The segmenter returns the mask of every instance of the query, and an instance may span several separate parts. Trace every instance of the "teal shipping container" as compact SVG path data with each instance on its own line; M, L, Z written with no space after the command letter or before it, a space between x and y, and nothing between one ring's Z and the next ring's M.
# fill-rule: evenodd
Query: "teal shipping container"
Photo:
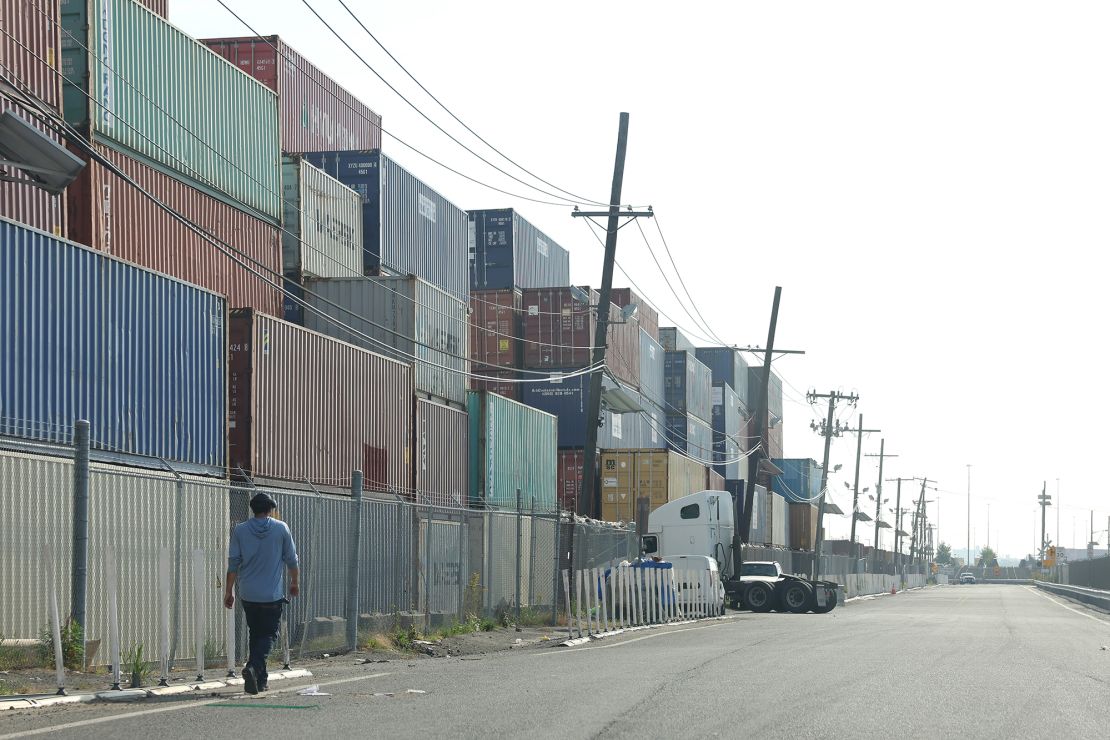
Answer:
M517 509L517 489L521 491L521 506L525 511L550 512L555 510L557 481L557 417L495 394L483 391L470 391L467 395L470 430L470 506L497 509Z
M213 195L230 201L276 224L281 216L281 166L277 98L275 93L148 9L131 0L62 0L62 59L64 115L67 121L95 139L104 139Z

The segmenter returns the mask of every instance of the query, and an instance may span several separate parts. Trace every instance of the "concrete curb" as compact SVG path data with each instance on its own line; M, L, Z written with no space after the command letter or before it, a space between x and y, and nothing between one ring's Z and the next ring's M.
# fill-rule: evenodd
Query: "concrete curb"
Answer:
M1034 581L1035 586L1039 589L1055 595L1063 597L1073 601L1079 602L1103 611L1110 612L1110 591L1062 584L1058 584L1041 581Z
M697 619L689 619L680 621L646 625L635 626L586 635L566 640L556 645L565 647L573 647L609 637L646 630L650 630L716 621L728 621L738 618L741 614L728 614L720 616Z
M99 701L112 702L131 702L160 697L185 694L197 691L206 691L243 685L243 678L227 678L217 681L193 682L149 689L130 689L103 691L62 696L41 697L9 700L0 702L0 712L16 709L32 709L53 707L61 705ZM280 680L313 677L312 673L304 668L292 670L271 672L269 676L270 680Z

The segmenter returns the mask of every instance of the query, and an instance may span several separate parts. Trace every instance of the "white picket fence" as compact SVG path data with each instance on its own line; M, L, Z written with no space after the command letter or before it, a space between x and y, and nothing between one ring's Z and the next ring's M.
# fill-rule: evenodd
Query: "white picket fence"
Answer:
M685 621L720 615L722 611L719 576L715 572L634 566L625 564L610 569L598 568L562 572L569 635L581 637L636 627Z
M883 593L890 593L892 588L896 590L903 590L903 583L899 576L879 574L851 574L847 575L822 575L823 579L834 581L843 586L846 598ZM926 582L925 576L916 574L904 576L904 589L923 587Z

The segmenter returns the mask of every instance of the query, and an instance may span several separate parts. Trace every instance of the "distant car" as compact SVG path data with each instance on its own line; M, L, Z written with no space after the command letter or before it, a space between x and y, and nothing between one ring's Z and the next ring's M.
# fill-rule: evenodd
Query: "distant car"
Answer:
M975 576L971 573L961 573L959 577L959 584L975 584L976 580Z

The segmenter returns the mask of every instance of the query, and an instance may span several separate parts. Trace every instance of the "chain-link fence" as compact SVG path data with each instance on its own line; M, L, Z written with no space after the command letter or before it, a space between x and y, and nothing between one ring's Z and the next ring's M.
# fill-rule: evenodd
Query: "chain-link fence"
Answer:
M124 653L140 644L155 663L165 652L180 666L214 669L226 665L229 645L237 664L246 656L246 627L240 609L231 615L221 606L230 529L250 516L248 499L263 490L278 502L277 516L289 526L299 550L301 589L287 609L283 639L293 657L338 651L411 627L423 632L478 618L550 625L557 617L561 591L560 564L569 563L570 527L576 527L575 562L601 564L636 556L635 534L610 527L572 524L552 513L491 511L423 505L389 493L363 491L362 496L269 486L97 463L88 466L87 545L78 540L75 486L80 471L73 459L0 450L0 620L0 639L25 643L37 642L50 625L50 594L56 596L62 618L83 611L78 581L83 582L86 662L95 666L116 662L111 648L112 624L118 624L118 648Z

